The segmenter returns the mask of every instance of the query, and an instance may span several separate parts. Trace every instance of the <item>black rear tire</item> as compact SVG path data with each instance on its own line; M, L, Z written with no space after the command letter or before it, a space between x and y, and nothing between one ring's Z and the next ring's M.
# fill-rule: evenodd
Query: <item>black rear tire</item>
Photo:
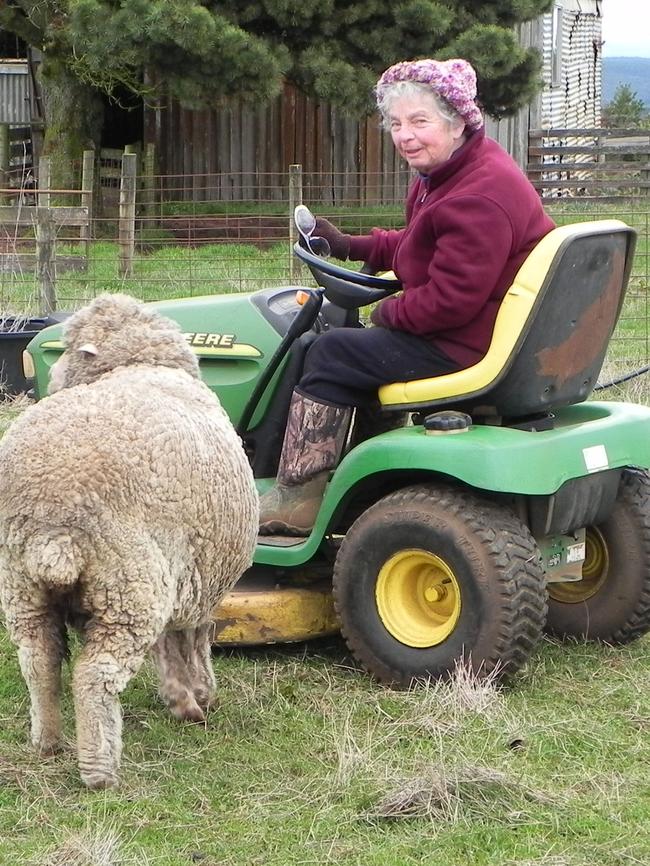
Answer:
M381 499L358 518L347 533L336 558L333 584L335 605L347 645L360 664L381 682L406 687L414 680L449 676L462 659L481 677L498 670L501 676L510 676L525 664L541 635L546 613L545 579L536 545L526 526L507 509L465 490L441 485L419 485L400 490Z
M622 475L618 496L610 516L601 525L587 528L587 556L583 570L583 580L569 583L549 584L549 608L546 628L549 633L562 637L574 637L616 644L626 644L650 631L650 477L647 472L626 470Z

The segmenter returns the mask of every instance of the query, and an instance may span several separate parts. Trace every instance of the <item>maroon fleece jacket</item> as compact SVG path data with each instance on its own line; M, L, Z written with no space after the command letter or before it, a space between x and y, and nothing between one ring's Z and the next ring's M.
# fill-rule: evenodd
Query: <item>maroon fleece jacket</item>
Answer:
M488 349L499 305L521 264L538 241L555 226L545 213L537 193L514 161L498 143L486 137L483 128L476 132L443 164L427 176L416 178L410 188L406 203L406 227L401 230L373 229L370 235L351 238L349 259L364 260L375 270L394 270L403 285L403 292L382 302L373 315L376 324L422 336L438 347L463 368L475 364Z

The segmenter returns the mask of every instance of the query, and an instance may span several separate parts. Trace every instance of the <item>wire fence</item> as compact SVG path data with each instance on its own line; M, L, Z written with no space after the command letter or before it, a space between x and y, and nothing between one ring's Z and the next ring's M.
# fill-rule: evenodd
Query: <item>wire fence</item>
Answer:
M76 309L102 292L125 292L145 300L252 291L281 285L314 285L311 276L292 255L293 233L291 217L295 204L303 202L350 234L367 233L375 226L390 228L403 226L403 197L407 185L403 172L396 172L392 182L401 202L368 206L354 201L343 206L327 203L325 191L336 187L337 177L301 174L295 166L286 173L235 179L238 190L253 182L258 195L255 201L218 198L231 181L233 175L154 176L133 173L130 188L123 176L95 180L92 191L82 185L80 165L78 190L0 189L0 314L5 318L46 313L44 285L48 286L50 301L60 310ZM631 281L610 354L615 364L644 363L650 359L650 335L648 239L650 235L650 201L609 196L606 200L583 201L579 195L543 200L548 212L560 224L603 218L620 218L638 230L637 250ZM58 212L50 222L49 242L42 226L45 207ZM340 180L348 192L356 182L348 177Z

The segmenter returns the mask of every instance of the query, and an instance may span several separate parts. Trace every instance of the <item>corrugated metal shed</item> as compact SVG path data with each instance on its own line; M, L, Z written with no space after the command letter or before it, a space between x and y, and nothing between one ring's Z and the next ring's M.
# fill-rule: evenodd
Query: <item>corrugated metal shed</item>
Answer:
M29 73L27 61L15 60L0 60L0 123L19 124L29 124L31 119L30 112L30 94Z
M602 81L602 21L599 0L557 0L553 11L543 17L543 31L544 83L540 123L530 125L545 128L594 128L600 125Z

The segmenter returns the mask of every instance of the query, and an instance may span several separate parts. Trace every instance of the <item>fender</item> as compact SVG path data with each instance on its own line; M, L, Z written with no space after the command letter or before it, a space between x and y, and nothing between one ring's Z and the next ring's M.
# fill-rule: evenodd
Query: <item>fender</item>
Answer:
M305 541L290 547L277 548L259 543L254 561L269 564L297 565L304 563L315 553L325 534L330 518L342 500L356 484L371 476L393 471L422 472L422 481L442 475L454 478L477 489L524 495L549 495L558 490L565 481L608 469L629 466L639 468L650 468L650 407L625 403L595 401L562 408L555 412L555 427L550 431L531 432L512 428L482 425L473 426L463 433L428 435L421 426L408 427L382 434L359 445L344 458L330 481L312 534Z

